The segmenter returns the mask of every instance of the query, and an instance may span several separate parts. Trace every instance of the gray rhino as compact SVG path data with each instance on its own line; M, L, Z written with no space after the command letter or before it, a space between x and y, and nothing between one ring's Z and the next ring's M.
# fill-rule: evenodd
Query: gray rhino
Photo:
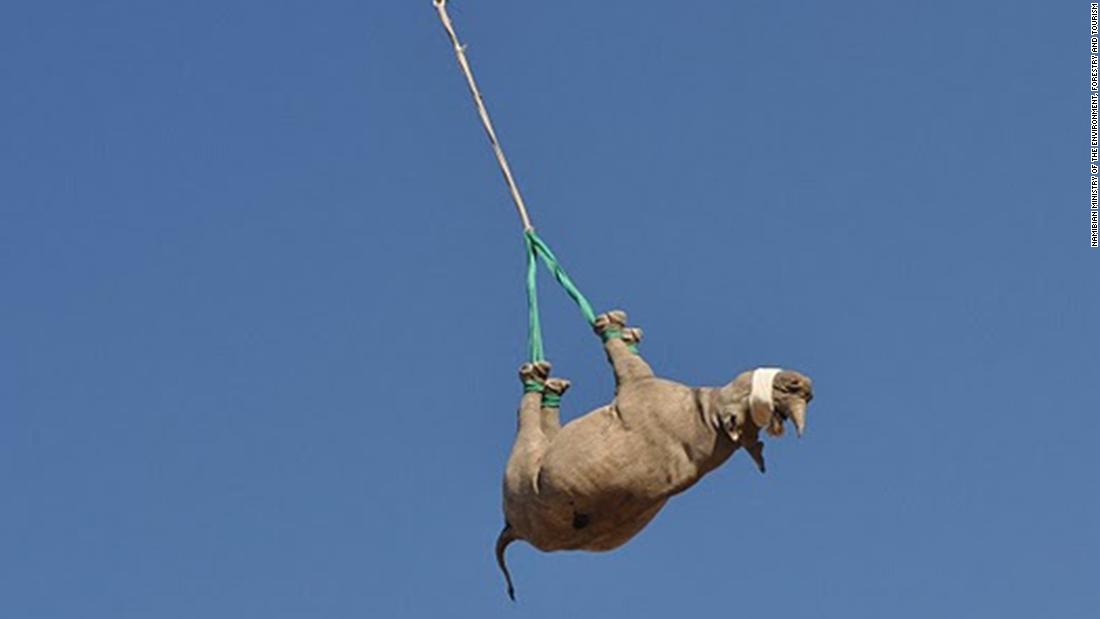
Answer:
M626 327L626 313L617 310L598 316L595 325L615 374L616 392L613 401L561 427L558 402L569 386L568 380L550 377L551 364L544 362L524 364L519 371L525 389L519 406L517 435L508 461L503 486L505 525L496 542L496 558L507 582L509 597L516 598L504 555L508 544L521 539L544 551L567 550L607 551L621 546L648 524L671 497L691 487L704 475L722 464L739 448L745 448L762 473L765 469L760 429L775 437L783 434L785 421L792 421L800 437L805 427L807 405L813 397L812 380L796 371L768 368L746 371L721 388L692 387L658 377L636 350L642 330Z

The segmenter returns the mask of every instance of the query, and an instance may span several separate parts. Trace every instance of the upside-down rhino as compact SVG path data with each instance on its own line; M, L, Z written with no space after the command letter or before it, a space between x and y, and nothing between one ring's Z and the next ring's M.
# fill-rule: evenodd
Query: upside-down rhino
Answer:
M743 447L763 473L765 469L760 429L775 437L783 434L785 421L791 421L800 437L805 427L807 405L813 397L812 380L798 372L769 367L746 371L721 388L691 387L657 376L636 350L642 330L626 327L626 313L615 311L598 316L594 324L615 374L616 392L612 402L562 426L559 419L560 398L569 387L568 380L550 377L551 364L544 362L524 364L519 371L524 390L518 413L518 430L503 482L505 525L496 542L496 558L507 582L509 596L514 600L514 589L504 556L508 544L521 539L543 551L568 550L608 551L626 543L653 519L669 498L689 488Z

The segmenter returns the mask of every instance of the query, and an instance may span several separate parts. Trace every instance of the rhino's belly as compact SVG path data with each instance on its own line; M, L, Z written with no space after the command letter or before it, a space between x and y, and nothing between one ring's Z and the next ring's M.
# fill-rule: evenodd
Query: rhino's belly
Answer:
M620 501L634 499L649 503L666 498L686 483L698 478L700 470L687 456L682 446L674 440L621 428L611 414L600 414L580 419L562 429L544 454L538 477L538 491L544 495L565 495L575 500L601 501L605 500Z

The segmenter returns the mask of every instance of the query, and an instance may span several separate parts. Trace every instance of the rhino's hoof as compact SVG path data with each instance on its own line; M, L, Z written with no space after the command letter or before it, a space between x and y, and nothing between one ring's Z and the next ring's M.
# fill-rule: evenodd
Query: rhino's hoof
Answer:
M562 378L550 378L546 380L545 385L546 391L561 396L570 388L571 384L569 380Z
M551 363L544 361L530 363L524 363L519 370L520 381L525 383L530 382L544 383L549 376L551 369Z
M635 327L633 328L627 328L623 330L621 338L623 341L629 345L635 345L641 342L643 338L643 332L641 328Z
M597 333L601 334L608 330L618 330L624 328L627 322L627 314L621 310L613 310L597 316L594 323L594 327Z

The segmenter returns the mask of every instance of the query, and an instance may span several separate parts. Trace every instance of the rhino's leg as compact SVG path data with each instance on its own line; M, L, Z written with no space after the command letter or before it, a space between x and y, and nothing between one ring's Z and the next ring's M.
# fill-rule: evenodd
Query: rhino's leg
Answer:
M624 311L616 310L598 316L594 325L596 331L604 341L604 347L615 374L617 388L629 382L654 376L653 370L637 351L636 346L642 337L641 329L625 327L627 318Z
M509 492L523 495L533 489L539 466L549 441L542 428L541 413L545 385L550 369L550 364L543 362L524 364L520 369L520 378L524 385L524 393L521 399L518 414L517 433L506 471L506 484Z
M560 399L570 386L570 381L560 378L549 378L545 383L545 391L543 395L540 414L540 427L547 440L552 440L560 428Z

